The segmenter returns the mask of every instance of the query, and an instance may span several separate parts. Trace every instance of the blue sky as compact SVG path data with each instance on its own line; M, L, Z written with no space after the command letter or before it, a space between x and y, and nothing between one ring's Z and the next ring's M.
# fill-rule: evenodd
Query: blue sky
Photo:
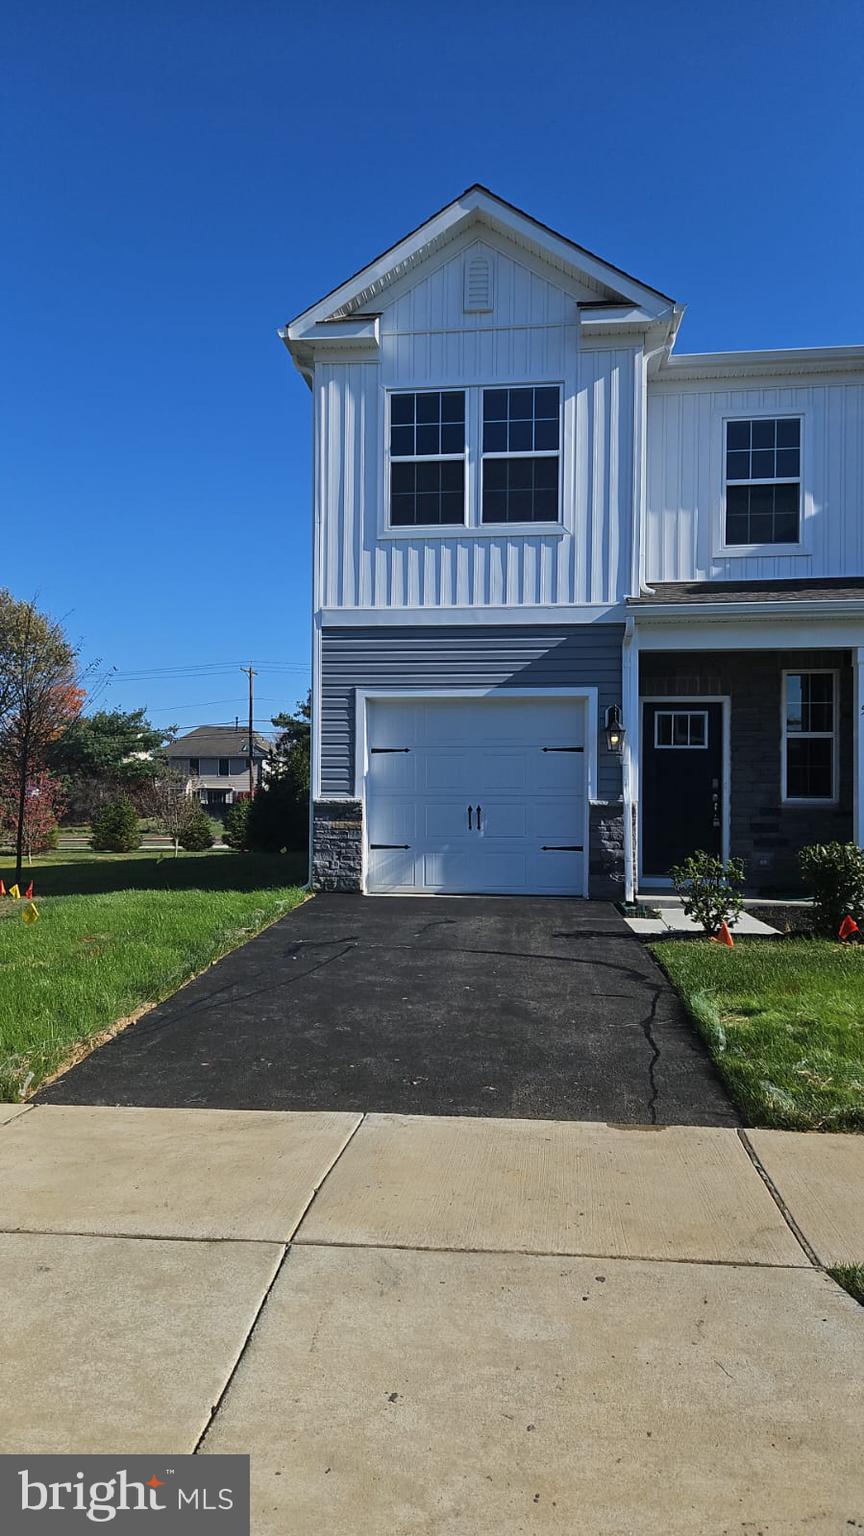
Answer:
M485 3L296 5L226 0L6 0L3 92L0 425L0 488L5 533L0 581L64 618L84 657L116 669L99 702L148 707L156 723L230 720L245 707L240 663L257 662L261 721L305 692L309 649L309 394L275 336L279 326L476 180L688 305L679 351L864 342L861 70L864 10L858 3L663 4Z

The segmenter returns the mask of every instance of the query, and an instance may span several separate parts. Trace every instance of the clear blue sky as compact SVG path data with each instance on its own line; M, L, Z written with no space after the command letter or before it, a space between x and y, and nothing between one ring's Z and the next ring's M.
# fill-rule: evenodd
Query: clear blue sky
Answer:
M676 4L486 3L293 5L257 0L8 0L4 10L0 416L0 490L4 528L2 582L62 616L87 657L119 669L102 702L148 706L156 723L228 720L244 708L241 661L261 662L258 715L265 719L305 691L309 648L309 394L276 338L276 328L476 180L689 306L679 351L864 342L862 175L864 7L848 2Z

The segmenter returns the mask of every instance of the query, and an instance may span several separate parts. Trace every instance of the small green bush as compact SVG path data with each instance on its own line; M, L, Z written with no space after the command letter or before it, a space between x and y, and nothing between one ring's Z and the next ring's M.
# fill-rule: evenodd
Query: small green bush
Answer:
M122 796L105 804L96 811L92 819L90 844L96 851L129 852L139 848L141 839L137 809L127 797Z
M854 843L835 843L810 845L800 851L799 862L805 886L812 897L817 928L822 932L836 938L843 917L848 914L864 926L864 851Z
M240 850L247 848L247 841L248 819L252 801L248 795L235 800L227 809L222 827L222 839L229 847Z
M741 890L745 877L744 867L740 860L730 859L724 863L722 859L699 850L670 871L675 891L682 901L685 914L695 919L709 936L715 936L723 922L728 922L739 915L743 905Z
M202 806L196 802L191 802L179 836L180 845L187 851L204 851L211 848L215 840L211 822Z

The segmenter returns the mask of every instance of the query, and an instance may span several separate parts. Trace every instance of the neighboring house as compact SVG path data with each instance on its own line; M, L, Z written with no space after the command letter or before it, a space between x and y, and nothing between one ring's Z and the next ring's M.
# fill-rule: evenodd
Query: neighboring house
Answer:
M314 396L313 885L376 892L506 892L622 895L666 881L671 864L698 847L745 858L753 891L794 889L799 847L815 840L864 838L864 347L673 356L683 307L476 185L290 324L280 334Z
M205 726L197 728L176 740L167 749L168 763L174 770L188 776L188 793L196 793L209 814L219 815L240 795L249 794L249 734L247 730L226 726ZM270 744L264 736L254 732L252 743L252 760L253 782L256 788L261 784L266 760L270 750Z

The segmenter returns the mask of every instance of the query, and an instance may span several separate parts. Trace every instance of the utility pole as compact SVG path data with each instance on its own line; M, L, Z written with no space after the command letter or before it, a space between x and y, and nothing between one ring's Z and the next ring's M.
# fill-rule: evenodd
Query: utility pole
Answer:
M253 743L253 718L254 688L253 679L257 675L250 662L249 667L241 667L241 671L248 676L249 695L248 712L248 724L249 728L248 751L249 791L250 799L254 794Z

